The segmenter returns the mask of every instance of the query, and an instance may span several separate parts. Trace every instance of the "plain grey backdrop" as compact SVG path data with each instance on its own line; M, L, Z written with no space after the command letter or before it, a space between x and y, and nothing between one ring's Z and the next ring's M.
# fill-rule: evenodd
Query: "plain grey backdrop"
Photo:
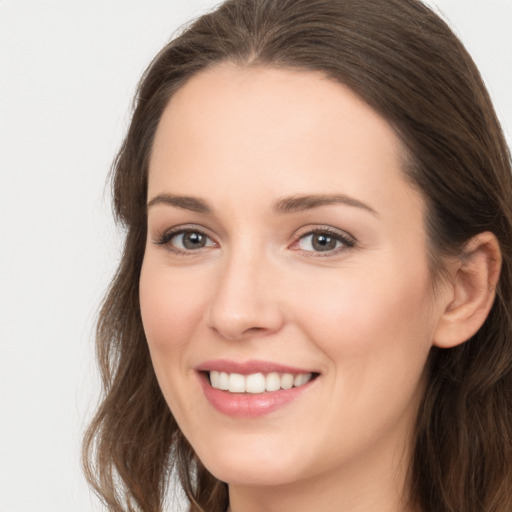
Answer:
M80 469L80 441L83 430L96 402L98 381L93 352L94 322L100 300L118 261L121 241L112 222L106 174L129 121L130 103L137 81L148 62L180 25L218 3L209 0L0 0L0 349L0 512L79 512L102 510L87 488ZM463 40L484 76L511 145L512 139L512 0L434 0L427 2L437 7Z

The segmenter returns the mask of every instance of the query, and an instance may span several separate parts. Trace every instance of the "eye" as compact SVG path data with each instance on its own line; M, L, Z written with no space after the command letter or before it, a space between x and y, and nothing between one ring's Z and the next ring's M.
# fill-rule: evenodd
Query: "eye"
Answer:
M174 246L181 249L192 250L196 250L212 244L210 239L204 234L200 232L196 231L186 231L173 235L169 242Z
M217 244L207 235L202 231L195 229L180 229L165 232L155 243L158 245L163 245L173 252L180 254L193 252L208 247L216 247Z
M317 229L319 230L310 231L301 236L292 248L308 252L325 253L337 253L340 249L353 247L355 243L354 240L340 233L325 229Z

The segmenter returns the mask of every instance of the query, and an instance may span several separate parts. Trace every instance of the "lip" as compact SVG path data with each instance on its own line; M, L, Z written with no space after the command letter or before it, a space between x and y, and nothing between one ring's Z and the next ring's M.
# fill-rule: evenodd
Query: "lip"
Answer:
M283 373L290 373L294 374L303 373L319 373L314 370L301 368L260 360L249 360L244 362L240 362L223 359L218 359L216 360L206 361L197 366L196 370L200 372L215 371L221 371L229 373L238 373L243 375L247 375L255 373L268 373L272 372Z
M245 375L256 373L268 373L272 372L297 374L302 373L319 373L312 371L265 361L253 360L242 362L223 360L205 361L195 369L205 396L209 403L219 412L228 416L240 418L257 418L271 413L283 407L300 398L303 393L310 389L317 379L313 379L301 386L270 392L265 392L257 394L245 393L232 393L214 388L210 384L207 374L210 371L221 371L229 373L238 373Z

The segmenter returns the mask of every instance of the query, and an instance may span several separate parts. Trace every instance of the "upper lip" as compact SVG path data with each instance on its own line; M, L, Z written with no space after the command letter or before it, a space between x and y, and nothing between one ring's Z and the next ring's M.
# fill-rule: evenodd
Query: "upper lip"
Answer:
M272 373L270 372L283 373L299 374L302 373L315 373L314 370L299 368L263 360L250 360L242 362L224 359L217 359L215 360L205 361L197 366L195 370L204 372L211 371L219 371L229 373L236 373L246 375L257 373Z

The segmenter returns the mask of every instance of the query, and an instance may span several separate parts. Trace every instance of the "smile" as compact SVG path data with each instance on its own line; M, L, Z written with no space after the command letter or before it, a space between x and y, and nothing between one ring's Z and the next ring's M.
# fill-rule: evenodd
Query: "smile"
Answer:
M222 414L236 418L255 418L264 416L280 409L298 400L311 389L315 388L320 374L315 371L270 362L253 360L242 362L226 360L216 360L203 363L195 368L197 376L205 397L209 403L214 409Z
M271 372L267 374L261 373L255 373L244 375L237 373L230 373L219 371L209 371L209 377L210 383L213 388L234 393L247 393L258 394L268 392L274 392L280 390L287 390L293 387L299 387L304 385L310 381L313 377L313 373L300 373L298 374Z

